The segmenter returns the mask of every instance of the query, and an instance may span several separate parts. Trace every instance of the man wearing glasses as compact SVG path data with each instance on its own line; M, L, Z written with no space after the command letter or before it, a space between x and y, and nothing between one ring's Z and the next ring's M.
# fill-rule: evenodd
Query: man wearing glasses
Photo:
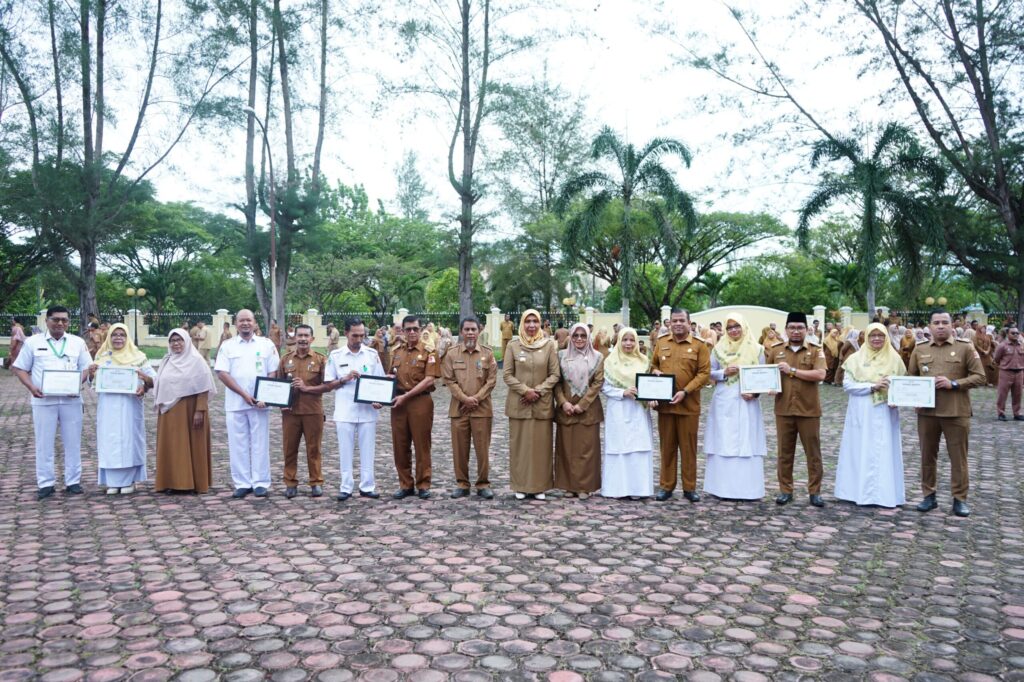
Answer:
M1011 404L1014 421L1024 421L1024 416L1021 411L1022 386L1024 386L1024 347L1019 330L1016 325L1011 325L1007 332L1006 340L996 349L993 359L999 370L996 406L998 414L998 420L1006 422L1005 408L1007 397L1011 396Z
M41 500L53 495L55 480L55 438L59 424L64 452L64 481L66 494L81 494L81 455L80 451L83 411L81 395L47 395L43 393L43 376L45 370L78 371L81 375L79 383L84 379L84 373L93 361L84 339L66 332L71 321L68 309L62 306L52 306L46 312L47 331L30 337L12 367L14 373L31 394L35 442L37 489L37 499Z
M395 463L399 479L400 489L393 494L394 499L403 499L414 494L423 499L430 498L431 474L431 433L433 418L433 402L430 394L435 388L435 381L440 375L440 365L434 351L428 351L421 339L421 320L411 315L404 318L402 322L405 343L392 354L389 373L397 379L397 396L391 408L391 421ZM415 448L415 479L413 475L413 448Z

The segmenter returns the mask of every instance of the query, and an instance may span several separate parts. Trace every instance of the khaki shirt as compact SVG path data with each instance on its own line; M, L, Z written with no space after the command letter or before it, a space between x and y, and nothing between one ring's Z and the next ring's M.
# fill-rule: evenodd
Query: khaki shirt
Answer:
M983 364L977 351L971 341L955 340L951 338L941 343L935 340L919 344L912 353L908 370L909 375L931 377L944 376L950 380L957 381L960 389L936 390L935 400L936 408L919 408L919 414L940 417L972 417L972 410L968 389L987 385L987 380Z
M580 424L588 426L600 423L604 420L603 406L599 398L604 381L603 356L599 361L590 379L588 387L582 396L574 396L568 380L564 378L554 387L555 407L555 421L559 424L567 425ZM567 415L561 406L566 402L581 406L584 412L580 414Z
M440 365L434 352L426 349L423 340L414 348L410 349L404 345L394 351L390 360L390 365L389 373L395 375L397 379L397 394L401 395L411 390L428 376L435 378L440 377ZM434 391L436 386L432 385L424 392L424 394Z
M506 320L501 322L500 326L501 332L501 338L510 340L513 338L515 326L511 321Z
M535 349L524 348L519 340L511 340L507 346L503 362L503 378L509 389L505 412L508 417L514 419L552 419L554 414L552 395L553 388L560 380L560 369L556 344L552 340ZM532 404L524 404L519 400L530 389L537 391L542 397Z
M689 415L700 415L700 392L710 379L710 353L706 344L691 334L685 340L678 342L672 335L657 339L653 349L652 370L657 370L664 374L675 375L675 392L686 390L686 395L680 403L671 406L668 402L659 402L657 408L658 412L670 414Z
M287 353L282 360L276 373L277 378L302 379L308 386L318 386L323 383L327 358L320 353L310 350L304 358L300 358L295 351ZM322 394L308 394L293 388L291 413L295 415L308 415L323 414Z
M441 375L452 396L449 411L449 417L467 416L472 417L493 417L493 410L491 396L496 384L497 372L497 365L491 348L478 343L471 352L461 343L451 348L444 356L441 365ZM460 411L461 401L468 397L476 397L479 402L478 407L469 413Z
M820 402L818 383L795 378L783 373L781 379L782 390L775 398L775 414L779 416L810 417L820 417L822 413ZM827 369L824 353L821 347L806 340L795 352L787 341L778 341L767 349L766 364L778 364L784 361L797 370L822 370Z

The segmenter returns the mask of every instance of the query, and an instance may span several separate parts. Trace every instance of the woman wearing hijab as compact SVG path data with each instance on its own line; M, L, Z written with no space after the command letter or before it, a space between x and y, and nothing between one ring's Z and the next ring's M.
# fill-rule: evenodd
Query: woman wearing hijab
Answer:
M569 346L558 353L562 381L554 386L556 432L555 455L555 486L574 496L584 499L601 488L601 452L600 425L604 418L600 395L604 379L603 358L593 347L588 326L578 322L569 329Z
M839 356L842 346L843 341L839 327L832 327L823 340L823 345L827 370L825 383L830 384L834 383L836 374L839 367Z
M106 338L97 350L94 363L90 368L90 375L94 378L99 367L132 368L140 380L135 394L98 393L96 421L98 465L98 484L106 486L107 495L134 493L135 484L147 480L146 459L146 434L143 404L144 393L153 386L154 373L145 354L136 347L129 337L128 327L121 323L112 325Z
M766 438L760 404L755 394L740 394L739 377L739 366L764 364L764 352L753 337L741 314L730 314L726 322L726 333L711 352L711 379L715 387L709 410L704 440L704 445L707 456L704 481L704 491L724 499L761 499L765 494L763 461L767 451Z
M851 327L848 329L845 340L840 350L839 359L839 367L836 372L835 383L839 385L843 384L845 373L843 367L843 363L854 353L858 350L863 342L864 337L863 332L859 332Z
M602 390L607 399L607 406L604 449L602 459L602 480L601 495L605 497L649 497L654 494L653 475L653 431L650 411L646 405L637 401L636 375L650 372L650 360L640 352L638 335L635 329L627 327L620 330L619 341L611 350L604 363L604 379Z
M156 378L155 399L158 415L156 453L157 469L155 491L192 491L203 494L210 488L212 472L208 407L209 399L217 393L209 365L191 344L186 333L177 329L171 331L168 337L169 352L160 363Z
M768 350L782 339L780 335L775 329L768 327L763 330L763 341L761 342L762 348L766 355Z
M909 367L910 358L917 343L915 339L914 330L908 326L905 330L901 338L899 351L905 367Z
M594 337L593 346L596 351L602 355L606 359L611 351L611 345L608 333L605 329L600 329Z
M867 341L844 362L845 377L843 387L849 397L836 474L835 497L840 499L852 501L859 505L899 506L905 503L904 477L898 408L887 406L888 377L905 375L906 369L899 352L893 347L885 326L873 322L866 330Z
M519 326L519 336L508 344L503 366L503 378L509 390L505 411L509 419L510 485L517 499L523 499L528 495L543 500L547 490L553 487L552 464L552 422L554 415L552 391L560 379L559 360L555 341L542 333L540 313L530 308L522 315Z

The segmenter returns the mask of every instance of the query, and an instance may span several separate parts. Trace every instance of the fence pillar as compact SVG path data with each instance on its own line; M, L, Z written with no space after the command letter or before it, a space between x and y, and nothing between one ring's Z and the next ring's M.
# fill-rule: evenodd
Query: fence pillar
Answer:
M500 324L503 318L501 310L497 306L492 306L486 316L486 320L483 343L491 347L500 346L501 338Z
M813 319L818 319L821 325L821 329L824 329L824 326L827 321L825 316L826 314L826 306L822 305L817 305L813 307L813 314L812 321L813 323Z
M310 308L302 315L302 323L313 328L313 340L312 344L316 346L327 346L327 333L326 328L322 322L322 315L315 309Z
M587 306L585 309L583 318L582 323L589 325L593 325L595 317L594 318L595 309L591 306Z
M397 325L401 327L402 321L405 317L409 315L409 310L406 308L400 308L397 313L393 317L393 324Z
M225 322L228 326L233 336L236 330L233 326L233 316L225 309L218 309L213 317L211 324L211 328L208 337L212 348L218 348L220 343L220 338L223 333Z
M662 306L660 312L662 317L659 319L659 323L663 321L671 319L671 306L667 305Z
M841 318L841 324L843 329L847 328L852 326L852 307L848 306L843 306L840 308Z
M39 311L36 320L36 326L45 332L48 329L46 325L46 309ZM30 335L29 333L26 333L26 337ZM82 333L84 334L84 330Z
M148 337L148 325L143 324L144 316L142 312L136 309L129 309L124 317L124 323L132 333L134 338L140 343Z

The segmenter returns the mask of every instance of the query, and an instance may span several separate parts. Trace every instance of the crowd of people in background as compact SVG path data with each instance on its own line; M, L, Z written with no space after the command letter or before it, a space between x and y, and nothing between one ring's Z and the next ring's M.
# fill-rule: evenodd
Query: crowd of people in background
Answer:
M323 394L336 392L333 420L339 441L339 502L353 496L379 498L373 471L376 425L381 410L388 406L399 487L392 497L431 497L433 393L439 379L448 387L456 498L475 492L490 500L489 451L494 417L490 398L500 372L508 389L510 486L517 499L543 499L552 488L582 500L596 493L609 497L669 499L680 482L685 499L697 503L697 441L703 388L713 387L704 433L706 461L703 492L727 499L760 499L765 495L763 469L767 441L759 396L740 393L739 366L777 364L783 387L774 397L778 447L778 505L793 501L793 461L799 439L807 460L809 503L823 507L819 384L841 386L849 397L834 486L837 499L893 507L905 504L898 410L884 402L890 376L936 376L936 408L917 411L922 457L923 512L935 507L935 465L940 438L944 436L952 465L954 513L967 516L967 448L971 411L967 388L997 384L997 419L1020 421L1024 350L1018 327L1009 321L999 329L937 311L926 321L907 323L879 315L862 331L792 313L781 330L772 323L756 333L738 313L702 327L682 309L644 331L616 324L609 333L582 323L556 328L535 309L500 322L500 357L482 342L483 326L473 317L462 320L456 333L413 316L370 333L362 320L348 319L341 330L328 324L326 355L312 350L314 330L307 325L271 326L264 337L251 311L242 310L221 331L211 375L206 322L186 323L167 334L167 353L155 369L132 340L127 326L90 319L82 338L68 333L69 311L56 305L47 311L47 328L28 337L15 321L8 362L33 397L38 498L48 498L54 490L54 434L61 428L67 493L81 493L81 397L44 395L40 389L43 369L79 370L87 383L101 366L132 367L139 377L136 395L100 393L97 404L98 483L110 494L131 494L147 477L143 395L153 390L157 414L156 491L205 493L212 484L210 401L223 385L233 497L266 497L271 486L269 435L271 410L255 398L257 377L287 378L292 383L293 402L281 412L285 497L298 496L298 449L304 441L311 496L323 496ZM354 387L360 376L389 376L397 382L393 405L356 403ZM674 375L676 395L661 403L638 400L636 376L648 373ZM654 488L654 423L660 434L660 480ZM354 453L361 452L358 485L354 475ZM478 461L475 478L469 472L472 452Z

